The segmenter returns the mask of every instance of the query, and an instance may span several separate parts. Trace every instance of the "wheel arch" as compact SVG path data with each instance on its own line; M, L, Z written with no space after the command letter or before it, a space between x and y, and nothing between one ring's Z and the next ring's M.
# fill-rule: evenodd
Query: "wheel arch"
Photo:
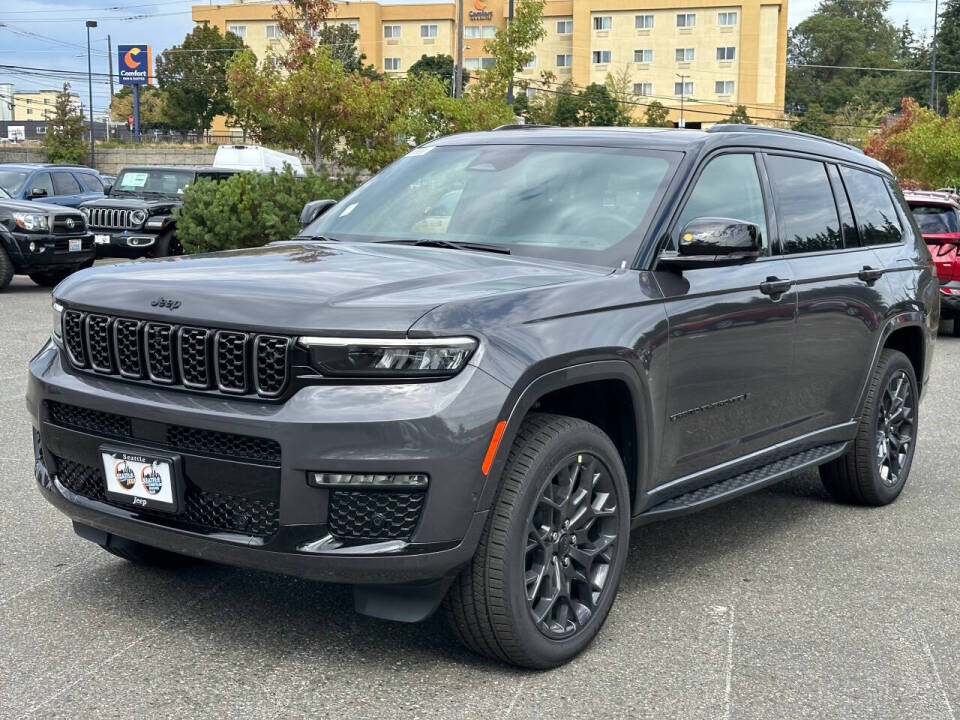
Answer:
M863 410L870 378L879 361L883 350L888 348L904 352L914 369L919 391L923 392L925 370L929 359L927 355L928 350L927 333L924 314L919 311L913 310L899 313L887 318L880 332L877 345L859 396L854 417L859 417Z

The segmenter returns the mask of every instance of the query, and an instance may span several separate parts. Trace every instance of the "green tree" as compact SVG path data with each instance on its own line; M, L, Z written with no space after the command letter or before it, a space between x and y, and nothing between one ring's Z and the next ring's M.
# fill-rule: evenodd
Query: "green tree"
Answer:
M84 140L85 131L83 118L80 110L75 104L69 91L70 87L69 83L64 83L62 89L57 95L52 118L47 122L47 129L41 143L49 163L82 164L87 157L88 147Z
M578 124L586 126L615 126L621 124L621 112L619 104L604 85L592 83L579 94L579 109Z
M344 23L337 23L333 24L323 24L316 36L318 45L328 47L331 57L341 62L347 72L356 72L373 79L378 79L383 76L375 70L372 65L364 64L367 56L359 51L357 44L359 37L358 32L351 26Z
M809 105L805 114L792 124L791 129L797 131L820 136L826 138L832 138L833 134L829 116L823 110L820 105L815 102Z
M546 29L543 22L543 15L545 0L515 0L513 20L504 27L497 30L496 35L483 43L484 52L495 59L494 66L477 72L476 90L489 97L505 94L511 79L523 69L534 57L534 49L538 41L546 36Z
M647 105L644 114L644 125L648 127L671 127L672 123L669 119L669 111L661 102L654 100Z
M743 124L750 125L754 124L749 116L745 105L739 103L728 117L725 122L733 124Z
M604 84L609 94L617 102L618 114L615 125L624 126L633 124L633 113L636 106L633 101L632 86L632 73L629 65L623 64L620 70L615 73L607 73Z
M556 101L554 105L554 112L552 124L560 126L573 126L579 124L580 98L578 94L574 93L570 83L564 83L557 91Z
M286 69L293 70L298 68L303 58L310 55L321 42L323 29L327 24L327 20L335 5L334 0L287 0L274 6L274 18L280 32L287 44L286 52L276 55L276 62Z
M448 55L440 54L430 56L423 54L420 59L410 66L407 74L431 75L450 86L452 82L454 67L454 62L452 57ZM470 79L469 71L463 69L463 81L464 85L468 84Z
M939 23L937 41L937 59L938 67L945 69L954 70L960 68L960 0L946 0L940 7ZM937 74L937 92L944 100L960 87L960 76L949 74ZM918 76L923 79L924 90L915 96L926 98L929 91L929 75ZM929 54L924 59L928 60L923 67L930 69Z
M166 107L167 98L165 93L154 85L143 85L140 90L140 113L141 129L166 129L170 127L167 120ZM123 86L120 91L113 96L110 105L110 116L113 121L126 123L129 117L133 115L133 94L131 86Z
M834 128L834 138L859 148L863 149L871 137L877 133L888 114L886 106L878 102L869 103L851 102L841 107L833 116Z
M195 27L185 38L182 44L164 51L156 60L156 75L159 88L165 93L164 113L167 123L172 127L187 131L203 132L209 130L215 116L232 114L233 110L227 91L226 68L235 54L244 47L241 39L229 31L224 35L215 27L204 24Z

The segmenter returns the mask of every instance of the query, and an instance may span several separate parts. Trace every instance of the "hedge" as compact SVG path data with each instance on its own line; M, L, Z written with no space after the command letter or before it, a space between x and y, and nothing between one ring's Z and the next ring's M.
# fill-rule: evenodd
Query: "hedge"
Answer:
M238 173L218 183L204 178L187 187L183 195L184 205L178 212L177 236L186 253L205 252L261 246L269 242L291 239L299 229L299 216L304 204L311 200L328 198L339 199L353 189L353 183L314 175L298 178L288 171L281 174Z

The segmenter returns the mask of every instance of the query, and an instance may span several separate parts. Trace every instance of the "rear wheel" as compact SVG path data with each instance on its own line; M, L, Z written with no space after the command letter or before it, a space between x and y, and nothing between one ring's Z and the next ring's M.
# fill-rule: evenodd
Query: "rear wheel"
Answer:
M841 501L876 506L888 504L897 498L906 483L913 459L917 429L919 395L913 365L903 353L890 349L884 349L873 374L855 439L851 448L845 455L820 467L821 480L829 493Z
M200 562L194 558L167 551L123 538L111 536L108 545L104 546L105 550L114 555L135 564L144 566L170 568L188 567Z
M478 653L529 668L550 668L572 659L590 643L601 627L613 604L625 562L629 538L629 490L621 458L611 440L596 426L581 420L558 415L534 414L525 419L508 457L501 488L472 564L459 575L445 601L445 611L460 641Z
M14 267L12 262L4 249L0 246L0 290L2 290L10 284L14 275Z

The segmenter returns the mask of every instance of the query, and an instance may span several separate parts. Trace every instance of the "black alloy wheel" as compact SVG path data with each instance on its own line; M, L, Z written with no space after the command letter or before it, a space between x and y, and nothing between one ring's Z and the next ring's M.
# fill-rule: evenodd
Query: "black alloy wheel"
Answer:
M899 370L890 377L881 399L877 420L877 452L878 472L883 483L889 487L899 484L912 448L914 428L915 402L913 388L909 378L904 370Z

